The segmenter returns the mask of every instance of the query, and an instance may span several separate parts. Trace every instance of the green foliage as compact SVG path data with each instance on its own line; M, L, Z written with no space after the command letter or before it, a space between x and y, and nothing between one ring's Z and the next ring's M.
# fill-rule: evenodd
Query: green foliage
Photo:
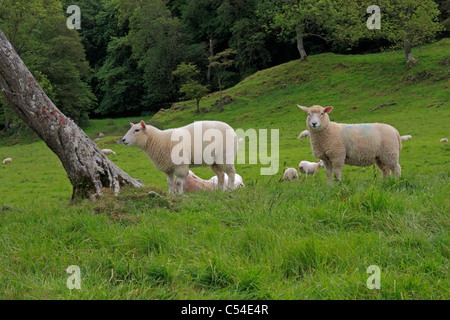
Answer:
M197 106L197 113L200 113L200 108L199 104L201 99L208 93L208 88L200 84L197 80L193 79L198 76L199 72L196 65L190 64L192 63L187 64L183 62L182 64L178 65L177 69L172 73L177 77L181 78L184 82L181 86L179 91L184 94L186 99L190 100L195 99Z

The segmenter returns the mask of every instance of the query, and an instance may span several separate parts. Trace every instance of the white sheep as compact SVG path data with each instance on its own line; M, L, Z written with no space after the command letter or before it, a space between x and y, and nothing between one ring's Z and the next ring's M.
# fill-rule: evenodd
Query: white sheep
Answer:
M289 167L291 168L286 168L283 172L283 180L286 181L292 181L299 178L299 176L297 170L294 168Z
M297 139L300 140L300 139L309 137L310 134L308 130L305 130L301 132Z
M100 151L104 154L114 154L115 156L116 152L112 151L114 150L108 149L103 149Z
M320 161L316 163L317 162L301 161L298 166L300 177L302 172L303 173L305 174L305 179L310 173L314 177L317 172L318 172L320 168L324 166L324 163L321 159Z
M245 187L243 180L243 179L239 174L235 173L235 177L234 188ZM212 178L207 181L211 182L214 186L218 187L218 178L217 176L213 176ZM228 176L225 172L224 177L224 184L227 185L228 183Z
M217 176L219 189L224 191L224 172L229 176L228 189L234 189L235 177L235 169L234 165L238 144L237 136L232 127L221 121L199 121L180 128L160 130L142 121L138 124L130 123L131 127L122 140L125 145L134 145L143 150L158 169L166 175L169 188L169 192L174 192L173 183L175 178L178 193L183 194L183 186L190 167L209 166Z
M332 185L332 171L337 180L341 180L341 174L344 164L358 166L368 166L376 164L383 174L383 178L387 178L392 171L395 177L401 176L401 167L399 163L399 153L402 147L401 139L397 130L390 125L378 123L354 124L348 124L331 122L328 115L334 108L330 106L325 108L315 105L310 108L302 106L297 106L302 110L308 114L306 123L310 133L311 144L313 155L317 158L323 160L327 175L328 183Z
M440 143L447 143L448 141L448 139L446 138L442 138L440 141Z
M8 164L6 163L11 163L12 162L12 158L5 158L3 161L3 165Z
M402 141L403 140L408 140L412 138L412 136L410 135L405 135L400 137Z
M101 132L98 134L99 139L100 138L105 137L105 134Z

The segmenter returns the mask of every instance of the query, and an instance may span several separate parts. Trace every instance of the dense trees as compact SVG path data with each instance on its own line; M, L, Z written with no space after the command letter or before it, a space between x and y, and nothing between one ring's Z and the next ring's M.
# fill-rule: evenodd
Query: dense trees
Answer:
M0 27L42 87L60 109L60 110L80 124L90 116L115 116L132 115L156 111L162 106L193 95L200 95L202 86L214 91L233 85L245 77L261 69L296 58L305 59L308 55L325 51L346 52L351 48L353 53L369 50L366 46L370 44L370 51L402 46L408 63L416 62L410 47L443 35L449 20L448 2L427 0L378 0L381 11L381 30L369 30L366 25L368 16L367 7L373 3L367 0L79 0L0 0ZM64 10L70 5L78 5L81 10L81 30L69 30L65 26L68 15ZM182 81L173 73L183 63L197 66L196 83ZM8 103L0 97L0 128L10 127L15 118L8 108ZM211 60L228 49L235 53L225 71Z

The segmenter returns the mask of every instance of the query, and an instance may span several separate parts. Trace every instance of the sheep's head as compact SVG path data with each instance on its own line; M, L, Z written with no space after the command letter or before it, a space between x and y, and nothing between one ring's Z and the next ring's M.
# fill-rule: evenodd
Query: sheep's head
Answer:
M298 105L299 108L304 111L308 114L306 122L307 126L310 131L317 131L322 129L327 126L330 121L329 118L328 113L332 111L333 107L331 106L324 108L318 105L315 105L310 108Z
M143 148L145 147L147 140L148 136L147 138L146 132L148 131L148 128L144 121L140 120L142 121L138 124L136 124L130 123L131 127L130 129L125 135L122 140L122 141L126 146L133 145L134 145L142 149Z
M320 160L319 163L320 167L324 167L324 163L323 160Z

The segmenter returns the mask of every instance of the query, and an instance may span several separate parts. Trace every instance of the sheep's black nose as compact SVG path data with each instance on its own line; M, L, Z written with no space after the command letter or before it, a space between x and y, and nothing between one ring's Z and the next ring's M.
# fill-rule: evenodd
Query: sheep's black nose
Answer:
M314 123L311 123L313 127L316 127L317 123L316 122L312 122Z
M126 138L122 139L122 142L125 143L126 139L124 139Z

